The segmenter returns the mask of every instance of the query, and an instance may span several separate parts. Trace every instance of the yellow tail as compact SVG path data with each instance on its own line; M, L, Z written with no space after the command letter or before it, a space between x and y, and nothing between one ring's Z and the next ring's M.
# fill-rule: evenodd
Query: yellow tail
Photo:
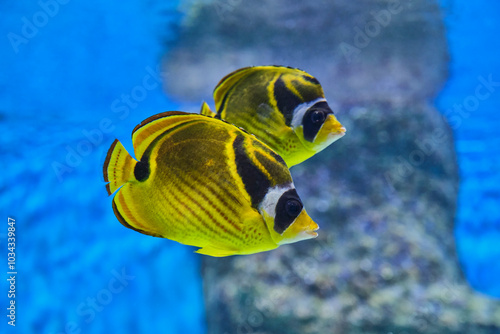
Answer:
M104 180L109 183L105 185L109 195L113 194L118 189L127 182L133 179L134 175L134 168L137 162L126 150L122 144L116 138L108 151L106 159L103 168Z
M203 102L201 109L200 114L203 115L211 117L215 117L216 115L216 113L211 110L209 106L206 102Z

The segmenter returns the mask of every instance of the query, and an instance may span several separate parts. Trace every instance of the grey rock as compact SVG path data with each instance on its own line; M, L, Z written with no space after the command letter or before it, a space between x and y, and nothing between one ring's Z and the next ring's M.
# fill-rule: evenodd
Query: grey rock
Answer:
M446 42L437 4L433 1L390 1L386 0L336 1L323 0L315 1L279 1L206 0L202 1L186 1L186 16L180 29L180 35L164 59L164 71L167 92L174 97L198 103L203 99L211 101L213 88L223 76L240 67L269 64L286 65L300 68L317 77L324 87L327 96L331 101L361 102L386 101L403 102L409 99L420 99L432 96L443 83L447 68ZM374 13L389 13L385 25L375 23ZM347 54L342 50L347 44L358 50ZM367 38L358 37L360 29Z
M500 333L500 303L480 295L469 288L460 270L455 251L453 225L457 199L458 173L451 129L430 102L439 91L446 79L448 54L438 5L433 1L401 1L398 13L390 15L390 23L380 29L354 57L346 57L340 46L347 43L354 47L356 31L373 25L373 13L390 8L392 1L346 1L273 2L228 0L224 1L191 1L178 40L165 58L164 67L167 74L167 91L175 97L196 103L203 99L210 101L212 90L221 77L239 67L264 64L283 64L302 68L317 77L325 89L325 95L347 129L346 136L319 154L291 170L298 191L309 213L321 228L317 239L284 246L270 252L226 258L203 257L203 273L209 334L242 333L491 333Z

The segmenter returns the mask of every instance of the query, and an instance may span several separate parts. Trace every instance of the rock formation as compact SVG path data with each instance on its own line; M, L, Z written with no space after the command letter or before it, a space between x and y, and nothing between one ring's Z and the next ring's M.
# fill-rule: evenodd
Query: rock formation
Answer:
M458 173L451 130L442 116L432 105L432 101L446 80L448 55L443 25L438 5L433 1L350 1L346 0L301 2L221 0L217 1L190 1L177 41L165 57L166 89L174 97L197 104L203 99L211 101L211 93L220 78L235 69L250 65L279 64L302 68L318 78L332 107L347 130L346 136L318 155L291 170L298 191L309 213L321 228L317 239L280 247L274 251L248 256L202 259L209 334L242 333L408 333L497 333L500 329L500 308L498 302L483 297L469 288L460 270L455 251L453 225L457 199Z

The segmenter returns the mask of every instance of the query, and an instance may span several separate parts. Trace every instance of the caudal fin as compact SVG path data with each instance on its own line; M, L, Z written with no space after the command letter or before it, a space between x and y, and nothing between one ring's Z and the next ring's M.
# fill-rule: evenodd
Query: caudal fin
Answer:
M137 161L132 158L118 139L115 140L108 151L106 159L103 168L104 180L109 183L105 185L109 195L113 194L118 189L127 182L133 179L134 175L134 168Z
M209 106L206 102L203 102L201 109L200 114L203 115L211 117L215 117L216 115L216 113L211 110Z

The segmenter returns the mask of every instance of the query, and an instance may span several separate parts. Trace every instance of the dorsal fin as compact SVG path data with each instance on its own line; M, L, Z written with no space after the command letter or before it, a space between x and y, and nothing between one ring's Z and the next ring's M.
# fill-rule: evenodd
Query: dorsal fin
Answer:
M211 110L208 104L204 101L201 108L200 114L203 115L210 117L215 117L216 115L216 113Z
M199 117L199 115L176 111L170 111L151 116L143 121L135 127L132 133L132 139L136 157L139 161L150 143L159 135L164 132L177 123L178 119L176 116L184 117L195 116Z
M257 67L245 67L240 69L239 69L230 73L221 79L215 88L213 94L215 103L216 111L220 113L220 107L224 97L228 92L228 90L234 87L235 83L237 82L251 72L256 70Z

